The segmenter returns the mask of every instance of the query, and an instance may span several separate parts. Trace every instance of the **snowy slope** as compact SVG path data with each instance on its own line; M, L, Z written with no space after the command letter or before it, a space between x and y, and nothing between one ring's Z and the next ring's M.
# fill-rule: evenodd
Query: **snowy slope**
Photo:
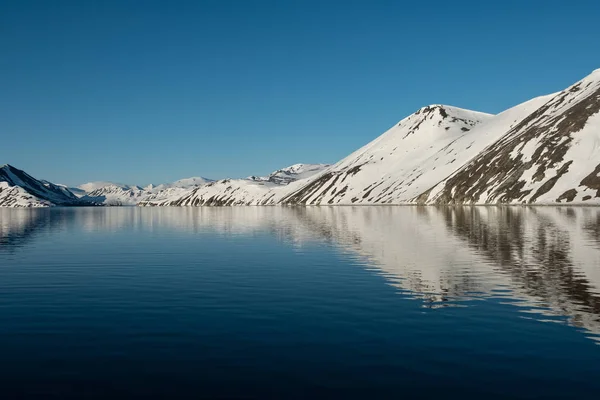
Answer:
M466 203L486 204L491 203L527 203L550 204L569 202L587 204L600 204L600 70L596 70L592 74L554 96L542 106L519 123L507 129L507 133L446 179L421 196L420 202L447 204Z
M226 179L213 182L203 185L191 190L187 190L182 193L175 193L175 197L170 197L155 199L149 198L148 201L142 202L138 205L145 206L213 206L236 205L260 205L275 204L269 201L269 194L271 190L279 188L281 186L267 182L257 182L247 179Z
M0 207L45 207L57 205L75 205L79 204L78 198L66 188L49 182L36 179L23 171L8 164L0 167Z
M175 199L179 198L192 191L193 188L170 187L159 190L148 190L147 194L137 205L141 204L156 203L166 201L170 199ZM154 187L152 188L147 187L146 189L154 189Z
M42 199L30 194L24 189L22 187L10 185L8 182L0 181L0 207L47 207L55 205L48 200Z

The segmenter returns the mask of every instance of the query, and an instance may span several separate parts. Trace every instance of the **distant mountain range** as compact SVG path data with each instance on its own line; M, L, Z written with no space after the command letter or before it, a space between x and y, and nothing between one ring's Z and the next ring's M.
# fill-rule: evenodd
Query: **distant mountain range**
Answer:
M558 93L535 98L496 115L492 115L443 105L426 106L405 118L374 140L335 164L297 164L274 172L266 177L251 176L245 179L228 179L213 181L202 178L191 178L170 184L143 188L104 182L86 184L72 189L38 180L11 166L0 167L0 206L17 207L90 204L105 205L176 206L271 205L433 204L600 204L600 70L596 70L584 79Z
M0 207L38 207L61 206L111 206L134 205L149 197L158 199L165 194L181 193L212 181L205 178L196 177L183 179L169 184L151 185L143 187L127 185L110 182L90 182L74 187L52 183L34 178L25 172L7 164L0 167Z
M141 203L161 202L173 198L178 198L200 187L209 186L215 182L211 179L200 177L185 178L171 183L156 185L149 185L145 187L102 181L90 182L74 187L69 187L34 178L23 171L8 164L0 167L0 207L38 207L61 206L134 206ZM247 182L251 184L256 183L260 185L284 186L294 181L306 178L327 168L328 164L296 164L291 166L277 170L265 177L259 177L253 176L239 181Z

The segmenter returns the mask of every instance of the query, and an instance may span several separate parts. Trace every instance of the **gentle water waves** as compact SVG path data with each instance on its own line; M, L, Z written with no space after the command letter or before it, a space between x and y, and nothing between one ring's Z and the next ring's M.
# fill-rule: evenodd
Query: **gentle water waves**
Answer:
M83 208L36 210L0 210L0 391L3 398L30 396L69 398L114 396L292 398L340 397L351 398L406 398L443 396L453 398L592 398L600 391L600 208L519 208L316 207L310 208Z

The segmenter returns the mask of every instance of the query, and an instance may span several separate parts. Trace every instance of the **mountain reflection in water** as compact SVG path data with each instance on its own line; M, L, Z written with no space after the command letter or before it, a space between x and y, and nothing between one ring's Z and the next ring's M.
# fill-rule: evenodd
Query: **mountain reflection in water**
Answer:
M0 210L0 253L25 252L36 240L37 233L76 229L110 232L125 228L149 231L161 229L192 232L209 230L228 235L268 232L285 242L300 247L307 243L324 241L355 257L363 266L380 274L402 294L423 302L423 307L431 308L472 305L477 301L493 298L502 300L519 308L524 317L545 321L565 323L578 328L593 340L600 341L600 209L580 207L374 207L256 207L224 208L94 208Z

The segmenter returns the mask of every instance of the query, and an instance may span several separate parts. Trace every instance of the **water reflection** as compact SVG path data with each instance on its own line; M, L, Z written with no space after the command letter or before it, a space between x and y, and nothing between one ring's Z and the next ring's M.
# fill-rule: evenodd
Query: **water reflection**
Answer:
M0 208L0 252L11 252L26 244L28 240L32 238L38 233L46 229L51 225L57 223L57 218L51 218L51 214L42 212L43 211L32 209L12 209Z
M585 208L491 208L457 208L440 210L444 215L447 229L510 279L514 294L525 301L521 306L536 308L531 310L549 316L566 316L572 325L584 328L597 336L599 332L600 310L599 282L600 278L600 254L597 235L592 228L598 216L598 211Z
M596 341L600 336L600 210L593 208L513 207L459 207L449 208L415 207L249 207L245 208L83 208L44 210L0 210L0 252L26 251L27 245L35 240L39 232L55 233L61 230L74 230L111 232L125 230L194 232L211 231L225 235L249 235L268 232L281 240L299 247L315 241L328 243L351 255L367 268L377 271L403 295L413 297L429 308L471 305L473 300L499 298L516 306L527 316L541 320L567 323L583 330Z

